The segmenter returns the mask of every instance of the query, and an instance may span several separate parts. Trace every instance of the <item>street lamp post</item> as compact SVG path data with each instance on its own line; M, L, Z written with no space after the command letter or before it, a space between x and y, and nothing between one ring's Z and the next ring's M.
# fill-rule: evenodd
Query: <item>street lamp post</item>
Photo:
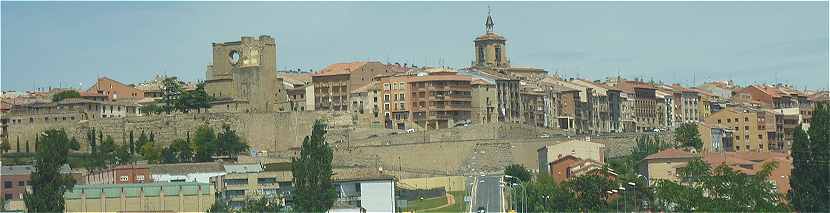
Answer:
M635 206L634 204L634 209L635 211L639 210L637 208L638 204L637 196L636 183L632 182L628 182L628 185L632 186L634 194L634 201L633 199Z

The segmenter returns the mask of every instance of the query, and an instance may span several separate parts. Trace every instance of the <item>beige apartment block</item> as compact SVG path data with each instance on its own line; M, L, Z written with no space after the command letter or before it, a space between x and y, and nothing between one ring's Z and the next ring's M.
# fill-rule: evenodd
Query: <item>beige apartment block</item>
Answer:
M764 152L778 149L777 144L777 133L775 127L775 116L773 112L769 110L745 108L738 107L724 109L709 116L698 126L700 135L703 142L704 146L702 151L714 151L718 147L722 147L721 151L745 151ZM712 131L713 128L728 131L731 138L722 139L721 145L717 143L717 138L713 138L713 134L717 133L717 131Z

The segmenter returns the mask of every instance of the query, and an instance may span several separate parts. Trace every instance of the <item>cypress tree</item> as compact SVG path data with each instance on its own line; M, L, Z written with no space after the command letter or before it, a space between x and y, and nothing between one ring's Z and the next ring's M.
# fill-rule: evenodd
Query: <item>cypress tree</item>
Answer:
M155 142L155 140L154 133L152 132L150 132L149 137L149 141Z
M135 152L135 148L134 139L133 130L130 130L129 135L129 150L130 154L134 154Z
M809 130L805 133L801 127L795 129L794 134L794 139L792 147L793 167L790 177L791 189L789 193L789 199L791 204L797 211L804 212L818 212L825 211L830 208L830 188L830 155L830 122L830 108L825 104L818 104L815 108L812 121Z
M26 153L30 153L30 147L28 139L26 142L26 146L25 149Z
M90 150L92 154L97 153L96 147L97 145L97 140L95 132L96 132L94 128L91 131L89 136L91 140L90 141Z
M311 135L305 137L299 156L292 159L292 165L293 179L296 190L294 201L298 209L303 212L325 212L331 208L336 197L336 192L331 180L333 173L331 163L333 156L332 149L325 140L326 126L321 120L315 121Z
M812 160L812 156L810 150L810 140L800 126L794 130L794 141L791 149L793 161L793 167L789 179L791 186L790 192L788 192L791 205L797 210L802 211L810 209L814 209L814 200L812 199L815 193L812 179L810 173Z
M830 182L830 108L825 104L818 104L815 108L810 128L808 132L810 139L810 148L812 155L812 169L813 185L816 191L815 197L817 206L813 211L825 211L830 210Z
M21 152L20 143L20 138L18 134L16 144L16 152L19 153Z
M38 150L39 138L39 134L36 134L36 138L34 146L36 152Z
M31 175L31 193L24 194L24 203L30 212L63 212L65 203L63 196L65 191L72 188L75 182L70 175L60 173L60 169L64 164L68 163L68 154L70 149L75 150L79 148L77 141L68 139L66 132L61 130L50 129L45 132L45 136L42 145L44 149L38 150L34 156L35 162L35 170Z

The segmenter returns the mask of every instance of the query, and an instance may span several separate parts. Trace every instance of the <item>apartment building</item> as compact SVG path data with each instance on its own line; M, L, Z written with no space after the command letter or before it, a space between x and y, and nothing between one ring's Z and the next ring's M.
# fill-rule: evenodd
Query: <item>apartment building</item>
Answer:
M541 88L537 87L523 87L520 93L521 98L522 102L522 111L524 119L524 124L531 126L546 128L553 125L548 124L547 116L549 115L548 108L546 107L548 103L545 97L545 92Z
M123 100L139 100L144 99L145 95L144 91L138 89L131 86L126 85L122 83L106 77L99 77L94 85L93 85L85 91L87 92L106 96L108 101Z
M0 198L6 205L6 211L25 210L25 205L23 202L24 193L31 189L31 175L36 170L34 166L30 165L15 165L11 166L4 166L0 167L0 182L3 186L0 186L0 194L3 194ZM79 171L73 171L67 163L58 170L62 174L69 174L76 182L76 184L83 184L84 182L83 174Z
M705 119L703 123L699 125L699 132L704 143L704 151L751 151L762 152L774 150L781 150L782 146L777 139L777 132L775 128L775 117L772 111L760 109L734 107L725 109L713 114ZM721 131L728 132L733 136L725 141L729 143L718 144L716 140L717 134L713 134L711 129L722 129Z
M472 97L471 106L471 118L473 123L491 123L497 121L497 114L496 102L497 98L496 93L497 90L494 82L489 82L483 79L474 79L471 83L471 93Z
M339 209L358 209L362 212L395 212L396 202L396 178L390 175L386 175L379 171L373 170L358 170L342 173L338 172L332 177L337 196L332 211L337 213Z
M214 183L216 190L221 194L220 198L229 204L232 208L240 208L244 203L246 199L264 196L283 198L288 197L293 189L292 184L292 175L290 169L268 169L258 162L253 164L233 164L223 165L225 170L225 174L210 178L211 182Z
M472 88L471 84L472 78L466 76L458 75L452 70L434 70L413 76L395 76L381 79L379 83L382 87L380 95L382 104L381 110L385 128L406 129L413 127L432 129L448 128L460 123L471 123L472 105Z
M349 110L351 92L371 82L377 75L399 73L403 70L394 65L388 65L373 61L360 61L358 62L342 63L332 64L312 75L312 84L314 87L314 102L316 111L341 111L348 112Z

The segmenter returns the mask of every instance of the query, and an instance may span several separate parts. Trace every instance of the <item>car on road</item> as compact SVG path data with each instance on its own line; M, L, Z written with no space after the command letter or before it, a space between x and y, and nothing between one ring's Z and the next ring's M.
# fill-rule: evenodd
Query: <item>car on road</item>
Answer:
M548 138L551 136L548 134L543 134L538 137L542 138Z
M479 207L476 212L479 213L485 213L486 211L485 207Z

